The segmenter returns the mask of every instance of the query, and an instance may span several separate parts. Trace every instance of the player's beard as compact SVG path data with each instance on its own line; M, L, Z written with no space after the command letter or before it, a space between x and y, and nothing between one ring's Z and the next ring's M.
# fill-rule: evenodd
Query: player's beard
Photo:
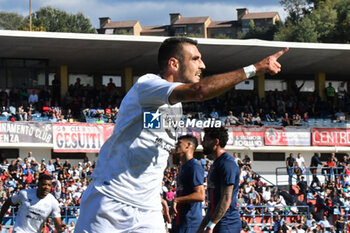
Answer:
M214 152L214 147L216 143L215 140L213 143L209 143L211 144L204 146L203 144L203 154L207 155L209 159L213 159L213 155L212 155Z
M180 157L179 156L175 151L173 155L172 153L172 158L174 166L175 165L180 165Z

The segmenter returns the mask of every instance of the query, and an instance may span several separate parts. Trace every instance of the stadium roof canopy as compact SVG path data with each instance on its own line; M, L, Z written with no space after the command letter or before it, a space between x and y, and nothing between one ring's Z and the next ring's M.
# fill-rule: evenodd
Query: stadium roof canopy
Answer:
M12 31L0 30L0 58L15 58L48 59L51 71L62 65L67 65L70 72L99 73L105 74L118 72L127 67L132 67L135 75L158 71L157 62L157 54L160 43L165 39L164 37L111 35L91 34ZM206 65L208 74L218 73L235 69L251 64L285 47L289 47L290 51L279 60L283 66L281 76L289 77L313 75L322 72L326 73L327 77L342 79L350 73L350 44L331 44L309 43L282 42L255 40L203 39L198 39L199 47Z

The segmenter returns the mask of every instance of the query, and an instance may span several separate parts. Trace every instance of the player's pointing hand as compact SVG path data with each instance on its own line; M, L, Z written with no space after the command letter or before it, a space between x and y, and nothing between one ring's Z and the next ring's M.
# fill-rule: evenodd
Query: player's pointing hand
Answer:
M290 48L286 48L266 58L255 64L254 65L256 69L256 72L257 74L262 73L269 73L272 75L274 75L280 72L281 70L281 64L277 61L279 57L280 57L286 53L289 49Z

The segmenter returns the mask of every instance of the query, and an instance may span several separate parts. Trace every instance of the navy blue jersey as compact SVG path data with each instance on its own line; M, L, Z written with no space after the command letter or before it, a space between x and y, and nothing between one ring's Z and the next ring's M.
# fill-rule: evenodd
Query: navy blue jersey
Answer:
M204 179L204 171L200 163L193 158L186 163L182 166L178 177L177 196L185 196L193 193L196 186L203 185ZM194 202L196 203L183 204L185 203L178 204L178 214L174 220L173 225L174 229L178 229L173 232L184 232L183 229L186 228L195 228L194 233L197 230L203 218L202 213L202 202Z
M225 228L226 225L232 227L236 226L240 227L240 218L237 207L237 197L239 185L240 175L240 169L235 160L232 156L227 153L223 153L219 158L217 158L214 162L210 170L208 182L209 207L209 215L211 218L220 199L222 187L230 185L234 185L231 202L230 206L225 214L214 229L214 231L220 228Z

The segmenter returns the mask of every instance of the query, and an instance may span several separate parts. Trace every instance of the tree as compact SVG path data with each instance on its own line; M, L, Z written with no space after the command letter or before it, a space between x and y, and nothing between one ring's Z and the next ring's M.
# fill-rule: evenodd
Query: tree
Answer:
M350 30L350 4L349 0L284 0L280 2L285 8L289 14L284 25L280 27L274 37L275 40L310 42L327 42L350 43L350 38L349 34Z
M290 22L295 25L306 15L311 13L312 9L312 7L310 3L310 1L302 0L281 0L280 3L284 8L284 10L288 12L288 17L286 18L286 22Z
M0 14L0 28L2 28L6 30L18 30L22 28L25 25L26 21L22 15L15 13L11 12L7 12L1 11Z
M32 16L33 20L33 25L37 27L42 27L46 29L46 31L53 32L71 32L90 33L94 33L97 31L92 26L89 19L85 17L83 13L71 14L53 7L44 7L35 12L34 12Z
M349 43L350 41L350 2L348 1L341 1L337 3L336 3L334 7L337 13L337 20L333 41L336 42L345 42Z
M278 26L281 23L278 21L277 20L276 25L272 25L272 23L268 28L256 27L253 20L250 20L249 25L249 31L246 33L242 33L242 32L238 34L238 38L241 39L253 39L272 40L274 39L274 34L276 33Z

